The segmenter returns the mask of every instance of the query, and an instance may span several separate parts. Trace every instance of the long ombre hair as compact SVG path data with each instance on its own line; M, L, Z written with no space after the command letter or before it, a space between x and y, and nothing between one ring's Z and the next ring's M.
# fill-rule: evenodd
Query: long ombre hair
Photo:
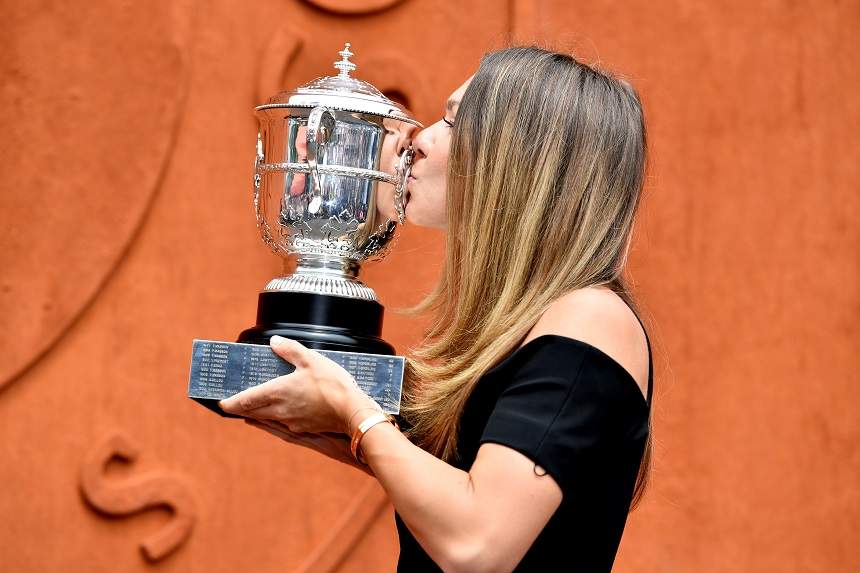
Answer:
M406 420L410 440L446 462L456 458L460 416L479 378L521 344L527 334L551 303L570 290L605 284L637 310L623 275L629 242L643 184L646 158L646 132L640 100L630 84L575 60L572 56L535 47L513 47L486 54L460 102L453 130L448 167L447 194L448 234L444 272L436 287L414 311L434 311L435 319L422 346L414 350L408 363L400 415ZM634 508L644 491L650 466L650 432L633 495Z

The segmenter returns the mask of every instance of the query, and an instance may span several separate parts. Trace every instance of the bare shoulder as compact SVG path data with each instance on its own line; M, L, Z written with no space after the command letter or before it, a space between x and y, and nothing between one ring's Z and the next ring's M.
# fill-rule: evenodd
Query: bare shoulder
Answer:
M644 395L647 391L648 371L648 350L644 331L632 310L616 293L605 287L588 287L567 293L552 303L528 334L524 343L542 335L555 334L583 341L597 348L612 358L627 370L636 381Z

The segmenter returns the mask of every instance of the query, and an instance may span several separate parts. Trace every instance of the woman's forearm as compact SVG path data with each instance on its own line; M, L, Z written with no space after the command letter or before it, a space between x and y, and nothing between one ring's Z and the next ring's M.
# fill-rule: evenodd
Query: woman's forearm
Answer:
M361 452L397 511L416 539L430 556L445 570L456 570L460 564L471 561L477 551L479 524L475 520L480 514L474 510L475 498L470 474L439 459L413 444L391 424L379 423L369 429L361 440Z
M366 431L360 442L360 448L364 458L407 527L431 558L446 571L457 571L466 565L475 566L473 559L481 553L479 545L481 538L480 512L476 511L477 499L470 474L443 461L415 445L392 424L379 422ZM351 393L342 400L346 431L350 436L364 416L358 414L359 409L376 405L366 396Z

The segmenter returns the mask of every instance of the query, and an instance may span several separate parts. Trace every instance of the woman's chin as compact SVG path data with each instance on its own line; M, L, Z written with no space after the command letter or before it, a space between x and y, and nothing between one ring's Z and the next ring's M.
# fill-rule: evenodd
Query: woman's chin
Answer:
M438 218L430 216L419 207L414 207L410 208L410 204L407 204L405 211L406 219L408 223L421 227L432 228L443 230L447 227L447 221L437 220Z
M405 217L407 222L414 225L419 226L426 226L423 220L422 216L422 212L420 206L416 207L413 202L407 202L405 209Z
M415 210L411 205L411 203L407 203L405 209L405 218L408 223L421 226L420 217L420 210L417 217L416 216Z

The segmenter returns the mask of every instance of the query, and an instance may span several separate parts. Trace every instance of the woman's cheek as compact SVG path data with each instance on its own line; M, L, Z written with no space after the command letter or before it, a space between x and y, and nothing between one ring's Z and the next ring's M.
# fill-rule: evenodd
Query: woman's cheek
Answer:
M410 194L409 200L407 203L405 209L405 213L408 221L417 224L421 223L416 218L416 213L420 214L420 200L417 200L416 194L414 192Z
M446 202L444 192L433 207L433 227L445 228L447 225Z
M412 194L406 206L406 215L409 222L420 226L424 225L425 216L425 207L424 203L421 199L421 195L419 190L418 194Z
M445 210L444 196L440 197L434 190L428 190L428 194L419 192L412 195L406 209L407 220L411 223L419 226L439 228L444 228L447 222Z

